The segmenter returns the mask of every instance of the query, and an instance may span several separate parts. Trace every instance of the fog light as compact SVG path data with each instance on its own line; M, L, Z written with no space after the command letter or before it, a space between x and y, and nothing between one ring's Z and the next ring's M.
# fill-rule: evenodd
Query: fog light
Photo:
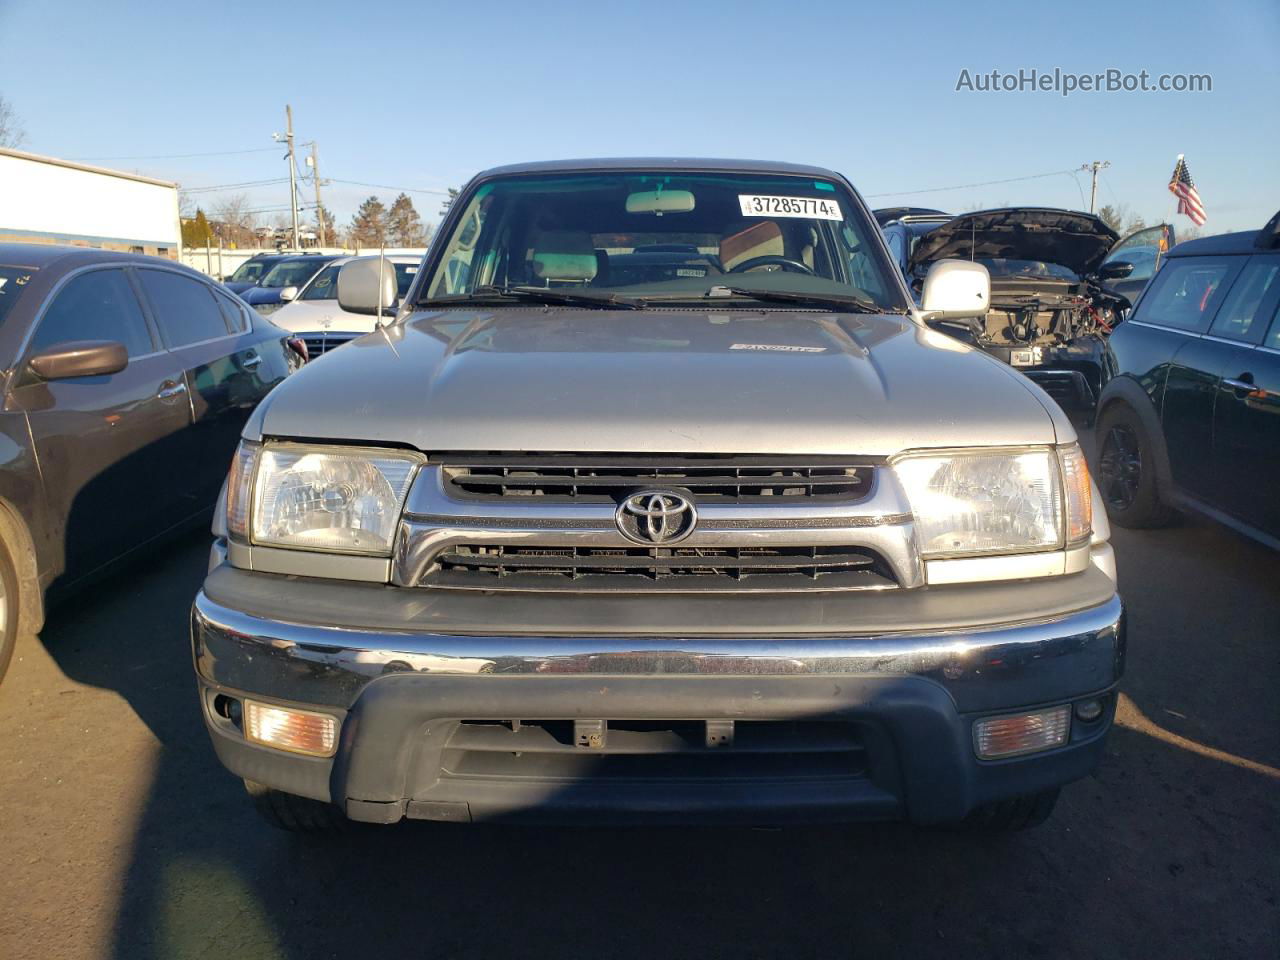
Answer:
M1004 715L985 718L975 722L973 729L975 751L981 759L993 759L1021 755L1058 747L1066 742L1070 726L1071 707L1065 705L1031 713Z
M1101 700L1095 699L1081 701L1076 703L1074 710L1077 718L1084 722L1092 722L1098 719L1103 713L1103 704Z
M336 718L327 714L276 706L244 700L244 732L248 740L279 749L315 756L327 757L333 755L336 749Z

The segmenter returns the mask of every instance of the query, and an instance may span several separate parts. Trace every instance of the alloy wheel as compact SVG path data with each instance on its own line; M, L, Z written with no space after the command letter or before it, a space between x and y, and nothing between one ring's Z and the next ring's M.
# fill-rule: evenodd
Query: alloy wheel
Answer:
M1135 432L1125 424L1114 424L1108 431L1104 439L1099 459L1099 472L1101 491L1109 506L1119 510L1129 509L1135 502L1141 480L1141 452Z

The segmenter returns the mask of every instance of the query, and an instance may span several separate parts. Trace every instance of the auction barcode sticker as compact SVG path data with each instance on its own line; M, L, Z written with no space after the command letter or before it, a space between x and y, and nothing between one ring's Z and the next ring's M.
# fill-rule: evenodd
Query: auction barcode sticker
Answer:
M741 214L749 217L774 216L815 219L844 220L837 200L799 197L748 195L739 195Z

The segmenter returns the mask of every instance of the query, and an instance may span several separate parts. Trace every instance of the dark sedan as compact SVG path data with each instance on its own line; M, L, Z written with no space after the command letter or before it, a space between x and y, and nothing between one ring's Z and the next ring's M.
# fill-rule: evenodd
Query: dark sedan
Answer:
M130 553L209 514L244 424L256 404L301 362L283 333L203 275L165 260L106 251L22 244L0 244L0 589L0 677L5 671L18 633L40 629L47 590L62 591L87 580Z
M1279 213L1262 231L1230 234L1188 241L1172 249L1129 317L1109 338L1111 377L1100 398L1097 434L1099 446L1098 483L1112 521L1126 527L1151 527L1166 522L1175 508L1195 509L1280 550L1280 502L1273 479L1280 466L1280 222Z
M300 289L338 256L334 255L298 255L284 258L273 265L270 269L255 285L241 294L243 300L264 316L279 309L296 297Z
M280 262L290 257L286 254L261 254L244 261L223 284L234 293L242 295L246 291L259 284L273 267Z

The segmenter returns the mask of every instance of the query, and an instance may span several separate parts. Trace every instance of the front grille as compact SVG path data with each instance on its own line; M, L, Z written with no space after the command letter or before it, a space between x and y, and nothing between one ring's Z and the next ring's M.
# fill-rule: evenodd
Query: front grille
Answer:
M459 499L486 499L532 497L575 502L615 502L638 489L650 486L680 487L692 492L699 503L733 502L754 503L767 499L794 498L857 501L870 493L874 466L830 458L784 458L648 456L530 456L447 458L442 471L449 496Z
M314 335L304 335L302 338L306 345L309 359L314 359L343 345L354 339L356 335L350 334Z
M463 544L442 551L419 584L423 586L500 591L636 592L641 591L676 592L888 589L897 586L885 562L871 550L850 546L745 547L572 547Z

